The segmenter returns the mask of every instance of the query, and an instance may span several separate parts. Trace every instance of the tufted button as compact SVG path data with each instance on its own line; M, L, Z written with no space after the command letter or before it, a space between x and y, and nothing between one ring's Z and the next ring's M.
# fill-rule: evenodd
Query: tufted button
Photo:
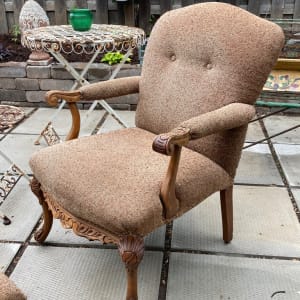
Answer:
M176 58L175 54L171 56L171 61L175 61L176 59Z
M213 64L209 63L206 65L206 67L208 70L212 69L212 65Z

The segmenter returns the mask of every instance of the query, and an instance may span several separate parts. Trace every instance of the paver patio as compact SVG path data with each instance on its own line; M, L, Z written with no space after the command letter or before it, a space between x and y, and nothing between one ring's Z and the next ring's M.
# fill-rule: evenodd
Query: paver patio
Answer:
M139 287L140 299L178 300L185 299L237 299L300 299L300 224L295 209L295 202L300 206L300 129L273 139L270 145L265 142L244 150L237 173L234 194L234 240L226 246L222 241L221 222L218 194L215 194L169 226L160 228L146 238L146 247L145 258L141 265ZM124 267L114 247L89 241L74 235L70 230L64 230L56 220L45 245L41 246L34 241L33 236L41 215L41 207L29 188L26 179L21 178L0 209L12 219L12 224L8 226L0 225L0 271L7 271L13 281L24 291L29 300L106 299L114 300L124 299L125 287L125 278ZM0 136L0 149L4 151L30 175L28 161L30 154L38 149L47 146L43 140L39 147L32 144L55 110L49 108L29 109L25 112L30 115L15 128ZM101 109L93 112L83 126L83 135L107 132L122 127ZM300 117L294 115L273 116L264 121L265 128L270 135L299 123ZM259 122L251 123L246 139L247 143L262 139L264 135ZM65 136L67 132L68 112L64 110L53 124L60 135ZM134 111L117 111L130 126L134 126ZM8 165L0 158L0 173L7 169ZM87 111L82 111L83 120Z

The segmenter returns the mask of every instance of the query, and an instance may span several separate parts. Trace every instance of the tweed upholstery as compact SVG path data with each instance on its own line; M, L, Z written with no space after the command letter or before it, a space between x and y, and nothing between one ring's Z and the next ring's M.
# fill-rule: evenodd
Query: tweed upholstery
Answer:
M103 99L131 94L139 92L139 82L140 76L134 76L132 77L122 78L101 82L95 83L85 86L81 87L80 89L82 100L90 100Z
M121 234L132 233L145 235L164 223L163 210L159 196L161 183L167 170L169 158L152 151L151 145L155 135L139 128L131 128L94 136L86 137L49 147L38 152L31 158L30 165L36 178L41 183L44 190L52 195L59 204L76 217L86 220L103 229L115 234ZM180 203L179 215L198 204L202 200L214 192L232 186L232 178L218 165L201 155L188 149L183 149L176 184L176 195Z
M234 102L253 104L260 92L271 70L277 59L284 42L284 36L280 27L275 24L260 18L240 8L224 3L209 2L188 6L184 8L165 13L157 22L153 29L146 49L139 90L140 96L136 116L136 126L157 134L170 131L184 121ZM188 147L206 156L219 164L229 173L234 176L246 130L246 125L241 127L212 135L196 141L191 141Z
M10 279L2 273L0 271L0 299L3 300L22 300L26 299L25 295L22 293Z

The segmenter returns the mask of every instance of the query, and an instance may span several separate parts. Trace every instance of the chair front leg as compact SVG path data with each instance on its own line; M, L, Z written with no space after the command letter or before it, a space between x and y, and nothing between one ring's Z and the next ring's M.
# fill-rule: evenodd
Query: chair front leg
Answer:
M43 209L43 224L41 228L35 233L34 237L37 242L40 243L44 242L48 235L51 229L53 222L53 217L52 213L49 209L47 202L45 200L44 195L41 189L41 185L40 184L34 176L30 184L32 192L34 193L39 200L39 202Z
M121 237L118 246L119 252L122 259L125 265L127 273L127 293L126 300L138 300L137 284L138 266L142 259L144 254L144 243L143 238L136 236L129 235L127 236Z
M225 243L229 243L232 240L233 236L233 203L232 196L233 186L232 186L228 188L220 191L221 209L222 216L223 232L223 239Z

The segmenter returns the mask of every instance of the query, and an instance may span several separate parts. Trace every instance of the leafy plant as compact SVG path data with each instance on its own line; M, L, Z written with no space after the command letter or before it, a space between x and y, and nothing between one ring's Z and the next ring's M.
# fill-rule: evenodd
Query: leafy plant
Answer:
M15 24L15 26L14 24L10 32L11 36L11 40L16 43L17 41L18 43L21 33L19 25Z
M105 54L101 60L101 62L104 62L109 64L110 65L116 64L120 63L123 59L124 58L124 54L123 54L118 51L116 52L109 52ZM129 57L126 61L126 62L130 62L131 60Z

